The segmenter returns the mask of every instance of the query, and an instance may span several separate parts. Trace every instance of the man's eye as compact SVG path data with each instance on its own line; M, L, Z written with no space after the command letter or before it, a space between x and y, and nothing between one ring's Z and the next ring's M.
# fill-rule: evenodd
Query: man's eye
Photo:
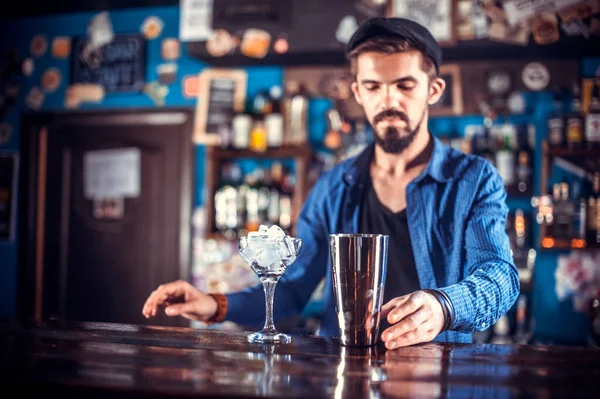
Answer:
M397 85L398 89L405 91L409 91L413 89L414 89L414 85L409 85L411 86L405 85Z
M374 91L378 89L380 87L375 85L371 85L369 86L365 86L366 90L369 91Z

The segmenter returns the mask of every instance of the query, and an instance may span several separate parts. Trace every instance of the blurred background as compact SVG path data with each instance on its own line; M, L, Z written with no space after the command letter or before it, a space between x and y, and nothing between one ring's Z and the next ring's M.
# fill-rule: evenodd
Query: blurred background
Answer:
M147 295L161 283L181 278L208 292L232 292L259 282L237 253L236 238L263 225L278 224L293 236L296 217L309 190L322 173L341 161L360 152L372 139L372 130L350 92L351 78L343 48L359 23L372 16L401 16L425 24L444 47L442 74L448 85L444 96L431 110L429 130L453 147L489 158L505 181L510 212L506 225L521 280L521 295L511 311L488 330L475 335L477 342L597 345L600 328L600 10L600 1L372 0L120 0L44 2L37 0L3 2L0 24L0 318L77 320L205 327L182 319L144 319L140 312ZM319 329L322 284L299 317L276 322L280 331L311 334ZM222 323L209 328L239 330L251 327Z

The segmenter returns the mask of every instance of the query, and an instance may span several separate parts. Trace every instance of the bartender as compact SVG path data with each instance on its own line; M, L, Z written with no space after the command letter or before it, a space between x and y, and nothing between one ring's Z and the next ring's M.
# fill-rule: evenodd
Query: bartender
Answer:
M472 342L472 332L487 329L510 309L519 294L519 280L505 227L508 210L503 182L491 163L477 156L464 154L445 145L428 131L429 106L438 102L445 88L445 81L438 75L443 52L427 28L409 20L398 18L373 18L362 23L347 44L347 54L353 76L352 90L374 130L374 141L363 153L336 166L319 178L304 204L297 222L297 235L304 242L301 254L278 283L274 303L274 314L281 318L292 316L302 311L319 282L326 277L324 297L325 304L319 335L334 336L339 332L328 263L330 233L376 233L389 235L388 270L385 284L381 339L389 349L431 341ZM142 310L145 317L155 316L160 306L165 306L165 314L211 323L227 320L244 325L259 325L264 321L265 313L263 288L259 285L231 294L204 294L183 280L163 284L150 294Z

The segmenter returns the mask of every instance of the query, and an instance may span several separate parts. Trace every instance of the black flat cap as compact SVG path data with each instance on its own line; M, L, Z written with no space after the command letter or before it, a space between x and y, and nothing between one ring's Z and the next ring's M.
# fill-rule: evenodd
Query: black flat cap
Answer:
M402 18L395 18L375 17L363 21L348 42L346 51L348 53L354 49L360 44L368 39L381 36L386 37L395 37L407 39L419 49L432 58L438 72L442 61L442 51L439 45L428 29L416 22Z

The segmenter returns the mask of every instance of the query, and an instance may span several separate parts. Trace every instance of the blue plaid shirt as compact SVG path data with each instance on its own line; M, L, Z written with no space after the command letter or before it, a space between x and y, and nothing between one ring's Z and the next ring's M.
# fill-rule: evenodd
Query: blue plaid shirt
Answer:
M502 180L493 166L482 158L457 152L433 137L434 147L431 159L422 173L406 187L407 215L416 268L421 288L443 289L452 302L455 313L454 323L449 330L441 333L435 340L453 342L472 342L472 332L487 329L512 307L519 293L520 288L517 270L514 264L505 225L508 209L505 203L506 194ZM336 166L321 176L305 202L297 223L297 236L303 240L303 247L297 261L289 267L277 286L275 294L274 313L276 320L302 312L317 284L325 277L324 308L319 335L338 336L338 331L329 261L329 233L358 233L360 211L374 147L372 143L363 153ZM261 285L227 295L229 303L226 319L244 325L262 325L265 316L264 295ZM387 286L394 281L386 281Z

